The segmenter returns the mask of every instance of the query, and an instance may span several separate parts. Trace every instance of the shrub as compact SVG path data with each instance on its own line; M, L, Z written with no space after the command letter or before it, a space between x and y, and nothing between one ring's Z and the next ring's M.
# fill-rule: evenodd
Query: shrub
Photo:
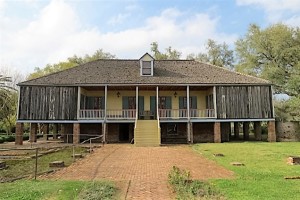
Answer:
M2 142L3 144L5 140L4 139L1 135L0 138L0 145Z
M215 188L212 187L209 183L198 180L191 180L190 176L190 172L185 170L180 170L178 167L174 166L173 167L169 174L168 175L168 181L177 195L177 199L193 199L197 198L212 199L220 199L221 195L217 192Z

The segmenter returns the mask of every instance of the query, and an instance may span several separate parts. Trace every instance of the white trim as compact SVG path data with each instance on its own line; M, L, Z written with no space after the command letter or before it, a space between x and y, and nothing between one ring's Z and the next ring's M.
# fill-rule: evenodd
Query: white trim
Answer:
M21 88L19 86L18 99L17 107L18 105L17 110L17 119L19 119L20 115L19 117L20 107L20 97L21 95L20 94L21 90L20 92Z
M270 87L271 91L271 96L270 94L271 101L270 101L272 105L272 117L275 118L275 111L273 97L274 93L273 86Z
M104 115L104 121L106 121L107 117L107 85L105 85L105 95L104 93L105 98L105 102Z
M136 88L136 119L138 119L139 107L139 99L138 101L139 94L139 90L137 85Z
M81 101L80 103L81 99L81 88L82 87L78 86L78 94L77 99L78 97L77 104L77 119L81 118L80 117L80 111L79 113L80 109L80 105Z
M213 102L214 104L215 116L213 117L217 118L217 105L216 94L217 96L216 90L216 86L214 86L213 89Z

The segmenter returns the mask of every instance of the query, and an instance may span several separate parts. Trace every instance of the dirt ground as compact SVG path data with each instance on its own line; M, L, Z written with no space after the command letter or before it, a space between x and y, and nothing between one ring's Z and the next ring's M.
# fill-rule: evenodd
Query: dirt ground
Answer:
M135 147L129 144L108 144L103 147L95 149L93 153L78 161L68 167L51 174L39 178L45 179L84 180L102 180L104 179L114 181L121 190L122 195L121 199L164 199L174 199L174 195L170 189L167 182L168 174L173 166L190 171L192 178L204 180L214 178L232 178L234 173L226 169L207 159L193 151L188 145L182 145L155 147Z

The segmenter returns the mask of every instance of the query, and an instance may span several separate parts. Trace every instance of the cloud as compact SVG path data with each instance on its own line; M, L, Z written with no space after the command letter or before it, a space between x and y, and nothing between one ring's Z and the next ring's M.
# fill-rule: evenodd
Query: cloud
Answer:
M123 23L130 15L131 14L127 13L124 14L121 13L119 14L118 15L111 18L108 22L108 24L113 25L113 26L116 25Z
M197 13L193 14L184 12L174 8L165 9L159 15L148 17L137 27L114 32L102 32L100 27L91 27L87 28L77 15L76 10L67 3L63 1L53 0L41 10L35 19L27 23L25 27L20 29L17 25L13 28L7 29L2 39L4 44L0 46L0 60L2 64L17 66L25 72L29 72L33 71L34 67L42 67L49 63L56 63L65 59L75 54L81 56L92 53L101 48L106 51L116 55L120 58L138 58L147 51L149 51L151 42L157 41L161 50L170 46L183 53L183 58L190 53L197 53L204 50L204 45L209 38L214 39L220 42L224 41L229 44L233 44L237 37L237 35L221 33L217 33L217 28L220 18L211 16L205 13ZM13 22L13 19L7 19L6 23ZM0 26L3 22L0 18Z
M254 6L258 8L263 8L261 9L265 10L268 22L274 23L283 22L293 26L299 26L300 10L300 1L298 0L264 0L266 1L258 0L236 0L237 5L242 6Z

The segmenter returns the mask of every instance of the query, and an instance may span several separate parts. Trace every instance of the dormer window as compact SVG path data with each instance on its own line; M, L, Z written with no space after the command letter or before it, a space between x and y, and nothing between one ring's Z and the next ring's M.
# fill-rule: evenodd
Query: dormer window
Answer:
M154 66L154 58L149 54L147 53L143 55L140 59L140 75L143 76L153 76L154 68L153 70Z
M142 75L151 75L151 61L142 61Z

